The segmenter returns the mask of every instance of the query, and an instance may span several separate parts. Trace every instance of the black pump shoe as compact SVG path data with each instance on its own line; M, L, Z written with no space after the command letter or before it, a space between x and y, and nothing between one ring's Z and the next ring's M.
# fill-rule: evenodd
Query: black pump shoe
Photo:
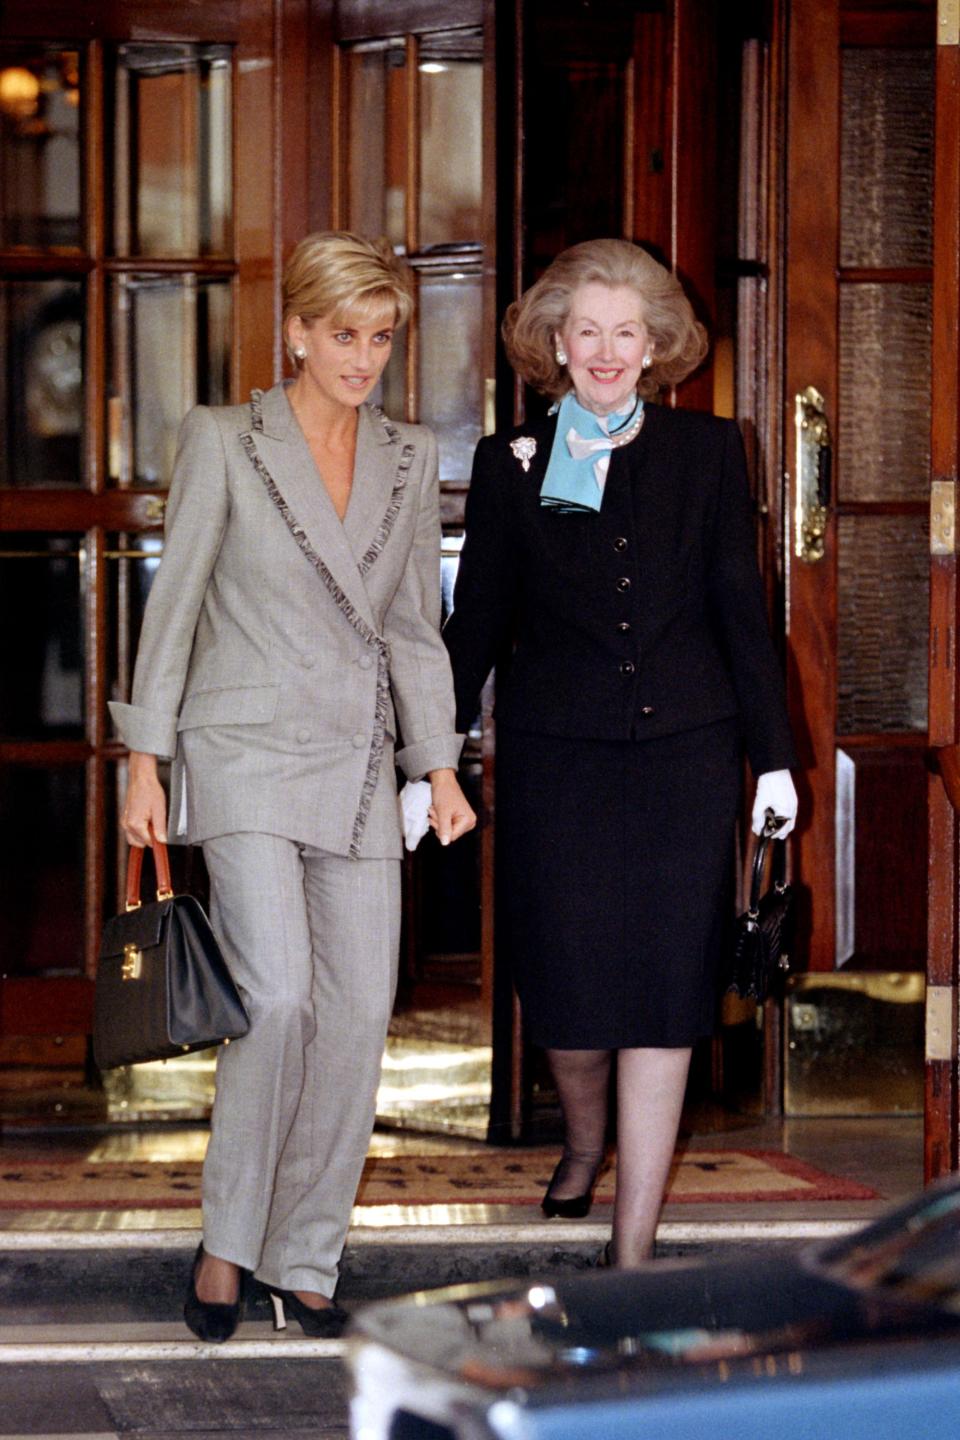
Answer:
M205 1302L199 1299L196 1290L196 1277L204 1252L201 1241L194 1259L184 1309L184 1319L189 1329L201 1340L221 1344L233 1335L241 1319L243 1307L243 1270L240 1271L238 1297L233 1304Z
M275 1332L286 1328L286 1310L300 1323L304 1334L317 1338L336 1338L341 1334L349 1318L348 1312L335 1303L319 1308L308 1306L291 1291L267 1286L273 1310Z
M568 1157L563 1154L558 1162L541 1204L542 1213L548 1218L559 1217L567 1219L575 1219L584 1218L589 1212L592 1204L594 1187L604 1162L604 1156L600 1156L595 1165L587 1190L580 1195L564 1198L555 1197L551 1192Z

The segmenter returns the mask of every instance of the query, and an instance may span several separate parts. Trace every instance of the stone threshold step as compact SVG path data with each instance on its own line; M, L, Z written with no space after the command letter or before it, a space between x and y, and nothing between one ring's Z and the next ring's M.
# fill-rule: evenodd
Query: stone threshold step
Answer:
M214 1345L198 1340L188 1332L182 1322L130 1322L101 1324L54 1324L14 1326L0 1333L0 1365L122 1362L187 1361L210 1362L261 1359L317 1358L338 1359L344 1354L344 1341L305 1338L299 1331L274 1333L268 1323L244 1322L228 1343Z
M574 1244L601 1244L609 1234L609 1221L550 1221L535 1222L428 1225L412 1223L406 1225L355 1227L349 1232L346 1249L351 1252L443 1247L550 1247ZM849 1234L865 1223L866 1218L810 1218L721 1221L661 1222L657 1236L658 1245L669 1249L824 1240ZM0 1255L41 1251L194 1251L200 1235L197 1229L119 1229L77 1230L66 1228L0 1230Z

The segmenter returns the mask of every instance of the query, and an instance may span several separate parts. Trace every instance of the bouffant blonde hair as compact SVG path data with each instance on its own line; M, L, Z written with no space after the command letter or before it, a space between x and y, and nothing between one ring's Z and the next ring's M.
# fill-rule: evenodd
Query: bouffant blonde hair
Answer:
M374 242L347 231L313 233L301 240L287 261L282 278L282 334L290 358L295 359L289 336L289 323L295 316L308 323L322 316L332 317L335 322L345 322L349 318L370 322L389 311L395 312L395 324L398 328L408 319L413 307L413 289L409 271L394 255L385 242Z
M570 374L556 360L556 339L568 319L574 291L582 285L599 284L612 288L627 286L638 292L642 308L642 318L652 346L652 366L641 375L636 389L645 399L687 377L700 364L708 349L705 328L698 322L676 276L642 248L626 240L610 238L587 241L573 246L558 255L539 279L507 311L501 329L509 361L520 377L541 393L558 400L571 388Z

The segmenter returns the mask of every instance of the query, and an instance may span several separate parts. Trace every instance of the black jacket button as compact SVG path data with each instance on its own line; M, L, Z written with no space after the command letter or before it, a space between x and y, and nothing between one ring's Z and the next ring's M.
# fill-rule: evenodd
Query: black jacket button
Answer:
M636 669L635 664L631 661L625 661L620 664L619 668L622 675L627 676L633 675Z
M645 716L653 715L654 711L654 707L649 705L645 705L641 707L641 714Z
M622 593L628 591L631 585L631 581L629 577L624 576L617 578L616 585L616 590Z
M623 635L629 634L632 628L630 622L622 621L617 623L616 628L618 632Z
M621 536L614 539L613 544L614 550L620 553L624 552L628 547L628 542L627 538Z

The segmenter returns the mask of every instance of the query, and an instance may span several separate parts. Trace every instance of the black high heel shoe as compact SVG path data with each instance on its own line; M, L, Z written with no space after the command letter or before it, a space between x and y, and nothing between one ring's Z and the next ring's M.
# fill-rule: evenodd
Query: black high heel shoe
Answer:
M542 1212L548 1218L559 1217L567 1219L576 1219L583 1218L589 1213L593 1198L593 1191L604 1162L604 1155L599 1156L594 1165L587 1189L581 1194L565 1198L558 1198L551 1193L564 1167L572 1157L564 1153L558 1161L541 1203Z
M244 1296L244 1271L240 1271L239 1275L237 1300L232 1304L204 1302L198 1297L196 1290L196 1277L204 1252L202 1240L193 1261L184 1309L184 1319L189 1329L202 1340L214 1343L222 1343L231 1337L236 1330L242 1316Z
M318 1338L335 1338L340 1336L349 1318L348 1312L335 1303L319 1308L308 1306L291 1291L267 1286L273 1311L275 1332L286 1328L286 1310L296 1319L307 1336Z

